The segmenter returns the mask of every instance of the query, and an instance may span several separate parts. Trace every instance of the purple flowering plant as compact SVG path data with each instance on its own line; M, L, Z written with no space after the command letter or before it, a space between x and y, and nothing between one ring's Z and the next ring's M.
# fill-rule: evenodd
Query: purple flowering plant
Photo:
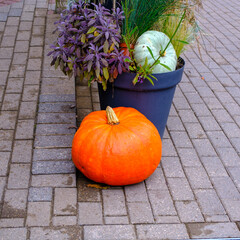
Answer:
M106 89L107 85L107 81L113 82L118 75L129 70L130 57L124 55L119 46L121 39L121 26L124 18L123 13L119 7L111 11L107 9L100 4L89 4L82 0L79 0L77 3L73 4L69 10L64 10L61 14L60 20L56 22L58 35L56 42L51 45L52 51L48 52L48 56L52 55L52 60L51 65L54 65L56 69L59 67L65 75L78 77L82 80L83 79L87 80L89 84L94 81L97 81L103 85L103 89Z

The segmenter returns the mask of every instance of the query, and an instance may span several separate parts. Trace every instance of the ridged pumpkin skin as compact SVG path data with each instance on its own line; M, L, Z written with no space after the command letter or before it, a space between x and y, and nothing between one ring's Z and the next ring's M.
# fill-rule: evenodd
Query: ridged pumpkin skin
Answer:
M109 125L107 120L106 111L99 111L93 112L86 116L82 122L80 127L74 137L72 145L72 159L76 167L88 178L97 182L116 186L133 184L143 181L151 175L157 167L160 162L162 150L162 145L160 136L156 128L143 114L132 108L119 107L114 109L120 123L117 125Z
M151 49L155 59L157 59L160 55L161 50L163 51L169 42L170 40L168 36L162 32L156 31L151 30L144 33L139 37L136 44L134 48L134 57L138 65L144 65L146 57L148 60L148 64L152 65L155 61L152 57L147 47ZM171 42L166 50L165 56L164 56L159 59L161 63L167 65L173 72L176 68L177 62L177 56L174 48ZM160 73L169 72L169 70L163 66L159 64L157 64L153 69L153 73Z

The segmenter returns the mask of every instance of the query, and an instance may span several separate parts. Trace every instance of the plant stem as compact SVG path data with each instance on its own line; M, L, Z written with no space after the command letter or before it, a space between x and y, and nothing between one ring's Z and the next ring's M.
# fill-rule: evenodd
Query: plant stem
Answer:
M111 107L107 106L106 110L107 120L109 125L118 125L120 123L119 120L116 115L114 111Z

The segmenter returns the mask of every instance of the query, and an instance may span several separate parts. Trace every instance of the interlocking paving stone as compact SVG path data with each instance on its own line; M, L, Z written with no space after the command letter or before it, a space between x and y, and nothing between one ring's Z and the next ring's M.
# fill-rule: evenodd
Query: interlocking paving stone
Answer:
M207 216L222 215L226 214L226 213L222 204L215 190L211 189L201 189L199 190L195 190L195 194L199 204L201 208L202 213Z
M19 106L20 98L20 94L5 94L2 107L2 110L12 111L13 110L18 110Z
M31 162L32 154L32 146L33 144L31 140L21 140L19 141L15 141L14 144L12 155L12 162L19 163L29 163Z
M196 201L176 201L175 204L177 210L180 218L181 222L187 223L188 222L204 222L204 219L202 215L198 205Z
M112 225L121 224L129 224L129 221L127 216L118 216L120 217L114 216L113 217L111 216L107 217L106 215L104 218L106 224L109 225L114 224Z
M162 142L162 157L166 156L170 157L171 156L177 156L177 154L175 148L171 139L164 139Z
M19 114L19 119L34 119L36 114L37 104L36 102L21 102L21 104Z
M132 202L127 204L128 208L129 215L130 217L130 221L132 224L141 223L154 223L153 213L152 212L151 207L149 203L150 202Z
M166 190L167 188L166 182L164 178L163 172L161 168L157 168L151 176L145 180L146 186L146 188L150 190L159 189Z
M27 188L28 188L29 181L30 177L30 164L11 164L10 173L9 172L8 183L8 188L10 189Z
M50 201L48 202L52 201L53 189L49 187L36 188L32 187L30 188L29 189L28 201L31 202L35 202L46 201Z
M64 135L71 134L75 134L76 130L75 126L70 124L38 124L36 128L36 135L55 135L66 134Z
M167 177L183 177L185 176L181 164L179 160L179 158L173 157L163 157L161 161L166 178ZM174 165L174 169L173 167Z
M4 229L0 229L0 235L2 239L7 240L13 240L11 239L18 240L22 240L27 238L27 229L25 228L2 228Z
M75 174L53 174L49 175L32 175L31 184L31 186L36 187L76 187L76 179Z
M50 222L51 210L51 203L49 202L29 202L28 205L27 216L26 225L29 226L49 226Z
M168 223L171 224L176 223L180 223L179 217L177 216L155 216L155 222L158 223L164 224Z
M55 136L57 135L41 136L37 135L35 138L34 146L37 148L56 148L71 147L72 145L73 135L61 135Z
M32 85L39 84L40 82L40 73L42 72L38 71L26 71L25 82L25 84L34 84Z
M21 190L15 189L17 190L6 190L4 200L3 208L2 212L1 217L6 218L18 218L25 217L26 215L27 196L28 192L27 190Z
M181 201L188 200L194 200L194 198L192 190L190 187L188 182L186 178L169 178L167 179L169 186L169 188L171 192L173 199L174 200L183 200Z
M0 176L6 176L8 171L8 164L10 160L10 152L0 152Z
M4 191L7 179L7 177L0 177L0 198L1 200L4 192Z
M41 94L39 100L41 102L71 102L75 103L75 95L71 94L64 94L58 95L54 94L48 95Z
M51 228L43 227L35 227L31 228L30 235L30 240L48 240L56 239L60 240L73 239L82 240L82 228L78 226L79 227L71 226L67 226L65 227L55 227Z
M59 215L76 215L77 201L77 190L74 188L55 188L54 196L55 194L54 201L54 214Z
M104 211L104 215L110 216L127 215L127 212L125 203L125 199L124 195L123 190L119 189L108 189L102 191L103 203Z
M53 222L53 226L71 226L76 225L77 221L77 217L75 216L54 216L52 220Z
M71 148L60 148L58 149L34 149L33 156L33 161L39 161L44 160L42 161L49 160L70 160L71 158Z
M233 148L218 148L217 151L219 153L220 157L223 162L225 166L229 167L234 166L240 166L240 158L237 153Z
M127 202L148 202L148 198L145 185L144 186L144 182L142 182L137 184L126 186L124 187L125 191L126 199Z
M189 237L187 231L187 230L184 224L157 224L155 225L148 224L144 225L138 225L136 226L138 237L138 239L144 240L146 239L151 240L160 239L158 238L165 239L189 239Z
M21 78L9 78L8 81L6 92L7 93L21 93L23 88L23 80L25 79Z
M153 213L155 217L161 215L169 216L172 215L177 215L171 196L168 190L162 190L158 189L160 190L149 190L148 193L149 198L153 211Z
M0 228L11 228L24 227L24 218L1 218L0 221Z
M72 161L34 161L32 165L32 174L58 174L71 173L75 173L75 167Z
M220 238L240 237L240 232L235 223L190 223L186 225L189 232L190 237L199 239L200 238L213 238L217 236L218 238L222 237Z
M208 139L194 139L192 140L196 150L200 156L216 156L216 154L215 150Z
M103 223L102 204L99 202L100 203L92 202L79 202L78 205L79 216L78 223L80 225L85 225L92 224L90 225L99 224L99 225L103 224Z
M187 167L193 166L191 167L197 166L201 166L201 163L198 156L197 155L196 150L193 148L178 148L177 150L179 154L181 162L182 163L184 167L185 167L189 166Z
M38 123L66 123L75 124L76 120L76 115L73 113L39 113L38 116Z
M209 178L208 177L207 173L203 167L186 167L185 170L187 177L192 188L193 189L197 189L212 188L212 185Z
M33 139L34 131L34 120L30 120L31 119L27 120L18 120L16 131L16 135L15 138L18 139Z
M136 238L134 227L131 225L104 225L100 226L84 226L84 239L87 240L93 240L91 239L98 240L103 240L101 239L108 240L135 240Z

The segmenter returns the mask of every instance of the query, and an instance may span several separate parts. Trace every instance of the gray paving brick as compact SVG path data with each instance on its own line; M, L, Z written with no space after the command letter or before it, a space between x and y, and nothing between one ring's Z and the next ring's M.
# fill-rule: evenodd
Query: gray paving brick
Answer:
M216 153L209 140L207 139L194 139L192 140L196 150L200 156L216 156Z
M148 193L149 198L153 211L154 217L162 215L169 216L173 215L177 215L171 196L168 190L162 190L158 189L160 190L149 190Z
M14 110L18 110L19 106L20 98L21 97L20 94L5 94L2 106L2 110L10 111Z
M185 132L180 132L181 131L177 132L170 132L170 134L172 137L174 143L177 148L179 147L183 147L187 148L188 147L192 147L192 145L190 140L188 136Z
M29 41L31 36L31 31L28 31L24 30L26 31L21 30L19 32L18 30L17 40Z
M205 104L191 104L191 106L193 110L197 117L204 116L211 116L211 112L210 112Z
M164 172L166 177L183 177L185 176L181 164L179 160L179 158L173 157L164 157L163 159L162 157L161 163L163 167ZM173 167L174 165L174 169Z
M238 200L227 199L223 199L223 204L229 217L231 221L236 222L236 221L240 221L240 201Z
M240 233L235 223L191 223L186 225L189 232L190 237L193 238L216 238L216 237L220 238L240 237Z
M14 52L28 52L29 46L29 41L21 41L17 40L15 45Z
M205 97L204 100L208 107L211 111L215 109L222 110L223 108L222 104L218 101L216 97L210 97L212 98Z
M27 120L18 120L16 131L16 133L15 138L18 139L33 139L34 129L34 120L30 120L31 119Z
M13 60L12 64L20 64L24 65L23 64L25 65L27 63L28 55L27 53L14 53Z
M36 113L37 103L35 102L21 102L20 110L19 115L19 119L34 119L36 115Z
M225 133L228 138L238 138L240 135L240 128L234 123L222 123L221 126L223 129ZM226 145L225 147L227 147Z
M7 177L0 177L0 198L2 201L2 198L4 191L7 179Z
M0 74L0 85L5 85L7 80L8 72L6 71L1 71Z
M30 44L30 46L43 46L43 36L39 36L41 35L37 36L32 36Z
M1 218L0 221L0 227L3 228L13 228L24 227L24 218Z
M176 109L180 110L181 109L190 109L190 106L187 101L186 98L182 97L174 97L173 101L174 105L176 108Z
M25 30L29 30L29 32L32 28L32 22L20 21L19 30L21 31Z
M53 226L71 226L76 225L77 221L77 217L75 216L54 216L52 220L53 222Z
M15 42L15 36L5 36L2 38L1 47L13 47ZM1 68L5 68L4 67L4 64L5 66L8 62L9 61L5 61L1 64ZM8 70L8 69L4 69L6 70ZM3 70L5 70L3 69L1 69Z
M4 140L5 141L1 141L0 144L0 151L12 151L12 141Z
M151 176L147 179L145 181L147 189L151 190L158 189L166 190L167 188L166 182L164 177L163 172L161 168L157 168Z
M75 95L73 94L63 94L59 95L53 94L49 94L47 95L41 94L39 100L41 102L73 102L74 104L75 100Z
M11 10L9 12L8 16L19 17L20 17L22 13L22 9L20 8L11 8Z
M22 93L23 85L23 80L25 79L21 78L9 78L8 81L7 86L6 93Z
M210 216L206 215L205 218L206 222L217 223L226 222L230 222L229 217L226 215L216 215Z
M230 104L228 103L233 103L235 102L231 95L227 92L215 92L216 95L221 103L225 103Z
M155 216L155 222L158 223L163 224L170 223L168 224L180 223L179 217L177 216Z
M189 237L187 231L187 230L184 224L157 224L153 225L151 224L148 224L144 225L138 225L136 226L138 237L138 239L144 240L147 239L152 240L159 239L160 236L161 238L162 239L188 239Z
M55 189L54 198L54 214L59 215L76 215L77 196L77 192L76 188L57 188Z
M231 116L229 114L225 109L221 109L215 110L216 109L212 110L212 113L217 121L222 125L221 123L229 122L233 122L233 120Z
M7 58L11 59L12 57L13 52L13 48L7 48L3 47L5 48L0 48L0 59L9 59Z
M228 171L230 174L231 178L234 182L238 189L240 190L240 167L228 167Z
M105 222L107 225L111 225L112 223L112 225L121 224L129 224L129 221L127 216L118 216L120 217L115 216L111 217L113 216L106 217L108 216L104 217Z
M204 222L204 219L202 215L198 205L197 202L193 201L176 201L175 204L177 210L181 221L182 222L186 223L191 222Z
M230 177L214 177L216 178L212 178L213 183L216 190L221 199L225 199L240 200L240 194L234 184Z
M49 175L32 175L31 182L31 186L36 187L76 187L76 178L75 174L53 174Z
M10 70L9 77L14 78L23 78L25 73L25 65L12 65Z
M99 225L103 224L102 203L90 202L79 202L78 205L79 217L78 222L79 225L90 225L99 224Z
M73 135L59 135L57 136L53 135L45 136L41 136L37 135L35 139L34 146L37 148L52 148L71 147L72 145Z
M33 84L33 85L41 83L40 82L40 71L26 71L25 82L25 84Z
M171 139L164 139L162 142L162 157L168 156L167 157L173 156L177 156L177 152L176 152L175 148Z
M153 214L149 202L133 202L126 204L128 205L128 209L131 223L133 224L140 223L153 223L154 221Z
M39 112L47 112L45 113L50 112L50 113L52 112L56 112L60 113L63 112L67 113L68 112L72 113L75 112L75 104L69 103L64 103L66 102L61 103L57 102L59 103L40 103L39 106Z
M217 151L219 154L219 155L225 166L229 167L234 166L240 166L240 158L237 153L234 149L235 148L218 148Z
M234 147L237 151L239 154L240 152L240 138L234 138L230 139L231 142Z
M96 188L94 188L88 187L88 184L93 184L93 182L85 177L78 171L77 172L77 180L78 198L78 202L99 202L101 201L101 197L100 190Z
M188 200L194 200L193 192L192 191L186 178L169 178L167 179L169 186L170 190L173 198L173 200L183 200L181 201Z
M45 27L43 26L33 26L33 29L32 34L35 35L44 35L44 33Z
M42 47L30 47L29 54L29 58L41 58L42 57L43 49Z
M28 188L29 181L30 177L30 164L11 164L10 172L8 180L8 188L11 189L24 188Z
M3 20L3 22L7 21L8 13L1 13L0 19L1 23Z
M102 190L104 215L110 216L127 215L127 213L125 203L125 199L124 194L122 189L108 189L103 191Z
M220 126L218 124L214 118L209 116L210 117L200 117L198 118L200 121L205 131L214 131L221 130Z
M224 167L224 166L221 161L218 157L202 157L201 159L204 166L207 172L210 177L221 177L228 176L228 175Z
M31 202L38 202L45 201L49 202L52 201L52 195L53 191L52 188L48 187L37 188L32 187L30 188L29 189L28 201Z
M69 237L73 239L77 239L81 240L82 238L82 228L73 226L66 226L64 227L49 227L51 228L43 227L35 227L31 228L30 239L31 240L51 240L55 239L62 240L69 239Z
M19 24L19 17L9 17L8 16L7 25L16 26Z
M31 140L22 140L20 141L15 141L14 144L12 156L12 162L17 163L30 163L32 158L32 148L33 144Z
M192 110L179 110L178 112L180 116L180 117L184 123L184 124L187 123L192 123L196 122L197 123L198 121Z
M38 99L39 86L37 85L25 85L24 87L23 96L22 100L25 101L37 101Z
M204 168L202 167L186 167L185 170L187 177L192 188L193 189L197 189L212 188L212 185Z
M10 160L10 152L0 152L0 163L1 161L0 168L0 176L6 176L8 172L8 164Z
M19 218L23 217L23 219L26 215L27 197L28 191L26 190L6 190L4 200L3 208L2 212L1 217L6 218Z
M75 173L75 167L72 161L34 161L32 165L32 174L54 174Z
M144 182L142 182L137 184L126 186L124 187L125 191L126 199L127 202L148 202L148 198L145 185Z
M57 149L34 149L33 156L33 161L50 160L70 160L71 158L71 148L61 148Z
M21 17L21 21L33 21L33 19L34 13L32 12L23 12Z
M177 150L179 154L180 158L180 160L182 164L184 167L188 167L201 166L201 163L194 148L178 148Z
M10 59L1 59L0 66L0 71L8 71L10 67L11 61Z
M0 235L2 239L7 240L13 240L11 239L18 240L22 240L27 238L27 229L25 228L4 228L0 229Z
M38 123L66 123L75 124L76 120L76 115L73 113L39 113L38 116Z
M100 226L84 226L84 239L87 240L93 240L91 239L99 240L103 240L101 239L108 240L135 240L136 238L134 227L131 225L104 225ZM114 232L114 236L113 234Z
M28 205L27 216L26 225L29 226L49 226L50 222L51 208L51 203L49 202L29 202Z
M183 131L184 129L183 125L179 117L177 117L169 116L167 123L167 128L168 126L169 131Z
M203 100L202 99L196 91L194 92L184 92L185 95L191 106L192 103L193 104L203 104Z
M14 136L14 131L12 130L0 130L0 139L3 140L13 140Z

